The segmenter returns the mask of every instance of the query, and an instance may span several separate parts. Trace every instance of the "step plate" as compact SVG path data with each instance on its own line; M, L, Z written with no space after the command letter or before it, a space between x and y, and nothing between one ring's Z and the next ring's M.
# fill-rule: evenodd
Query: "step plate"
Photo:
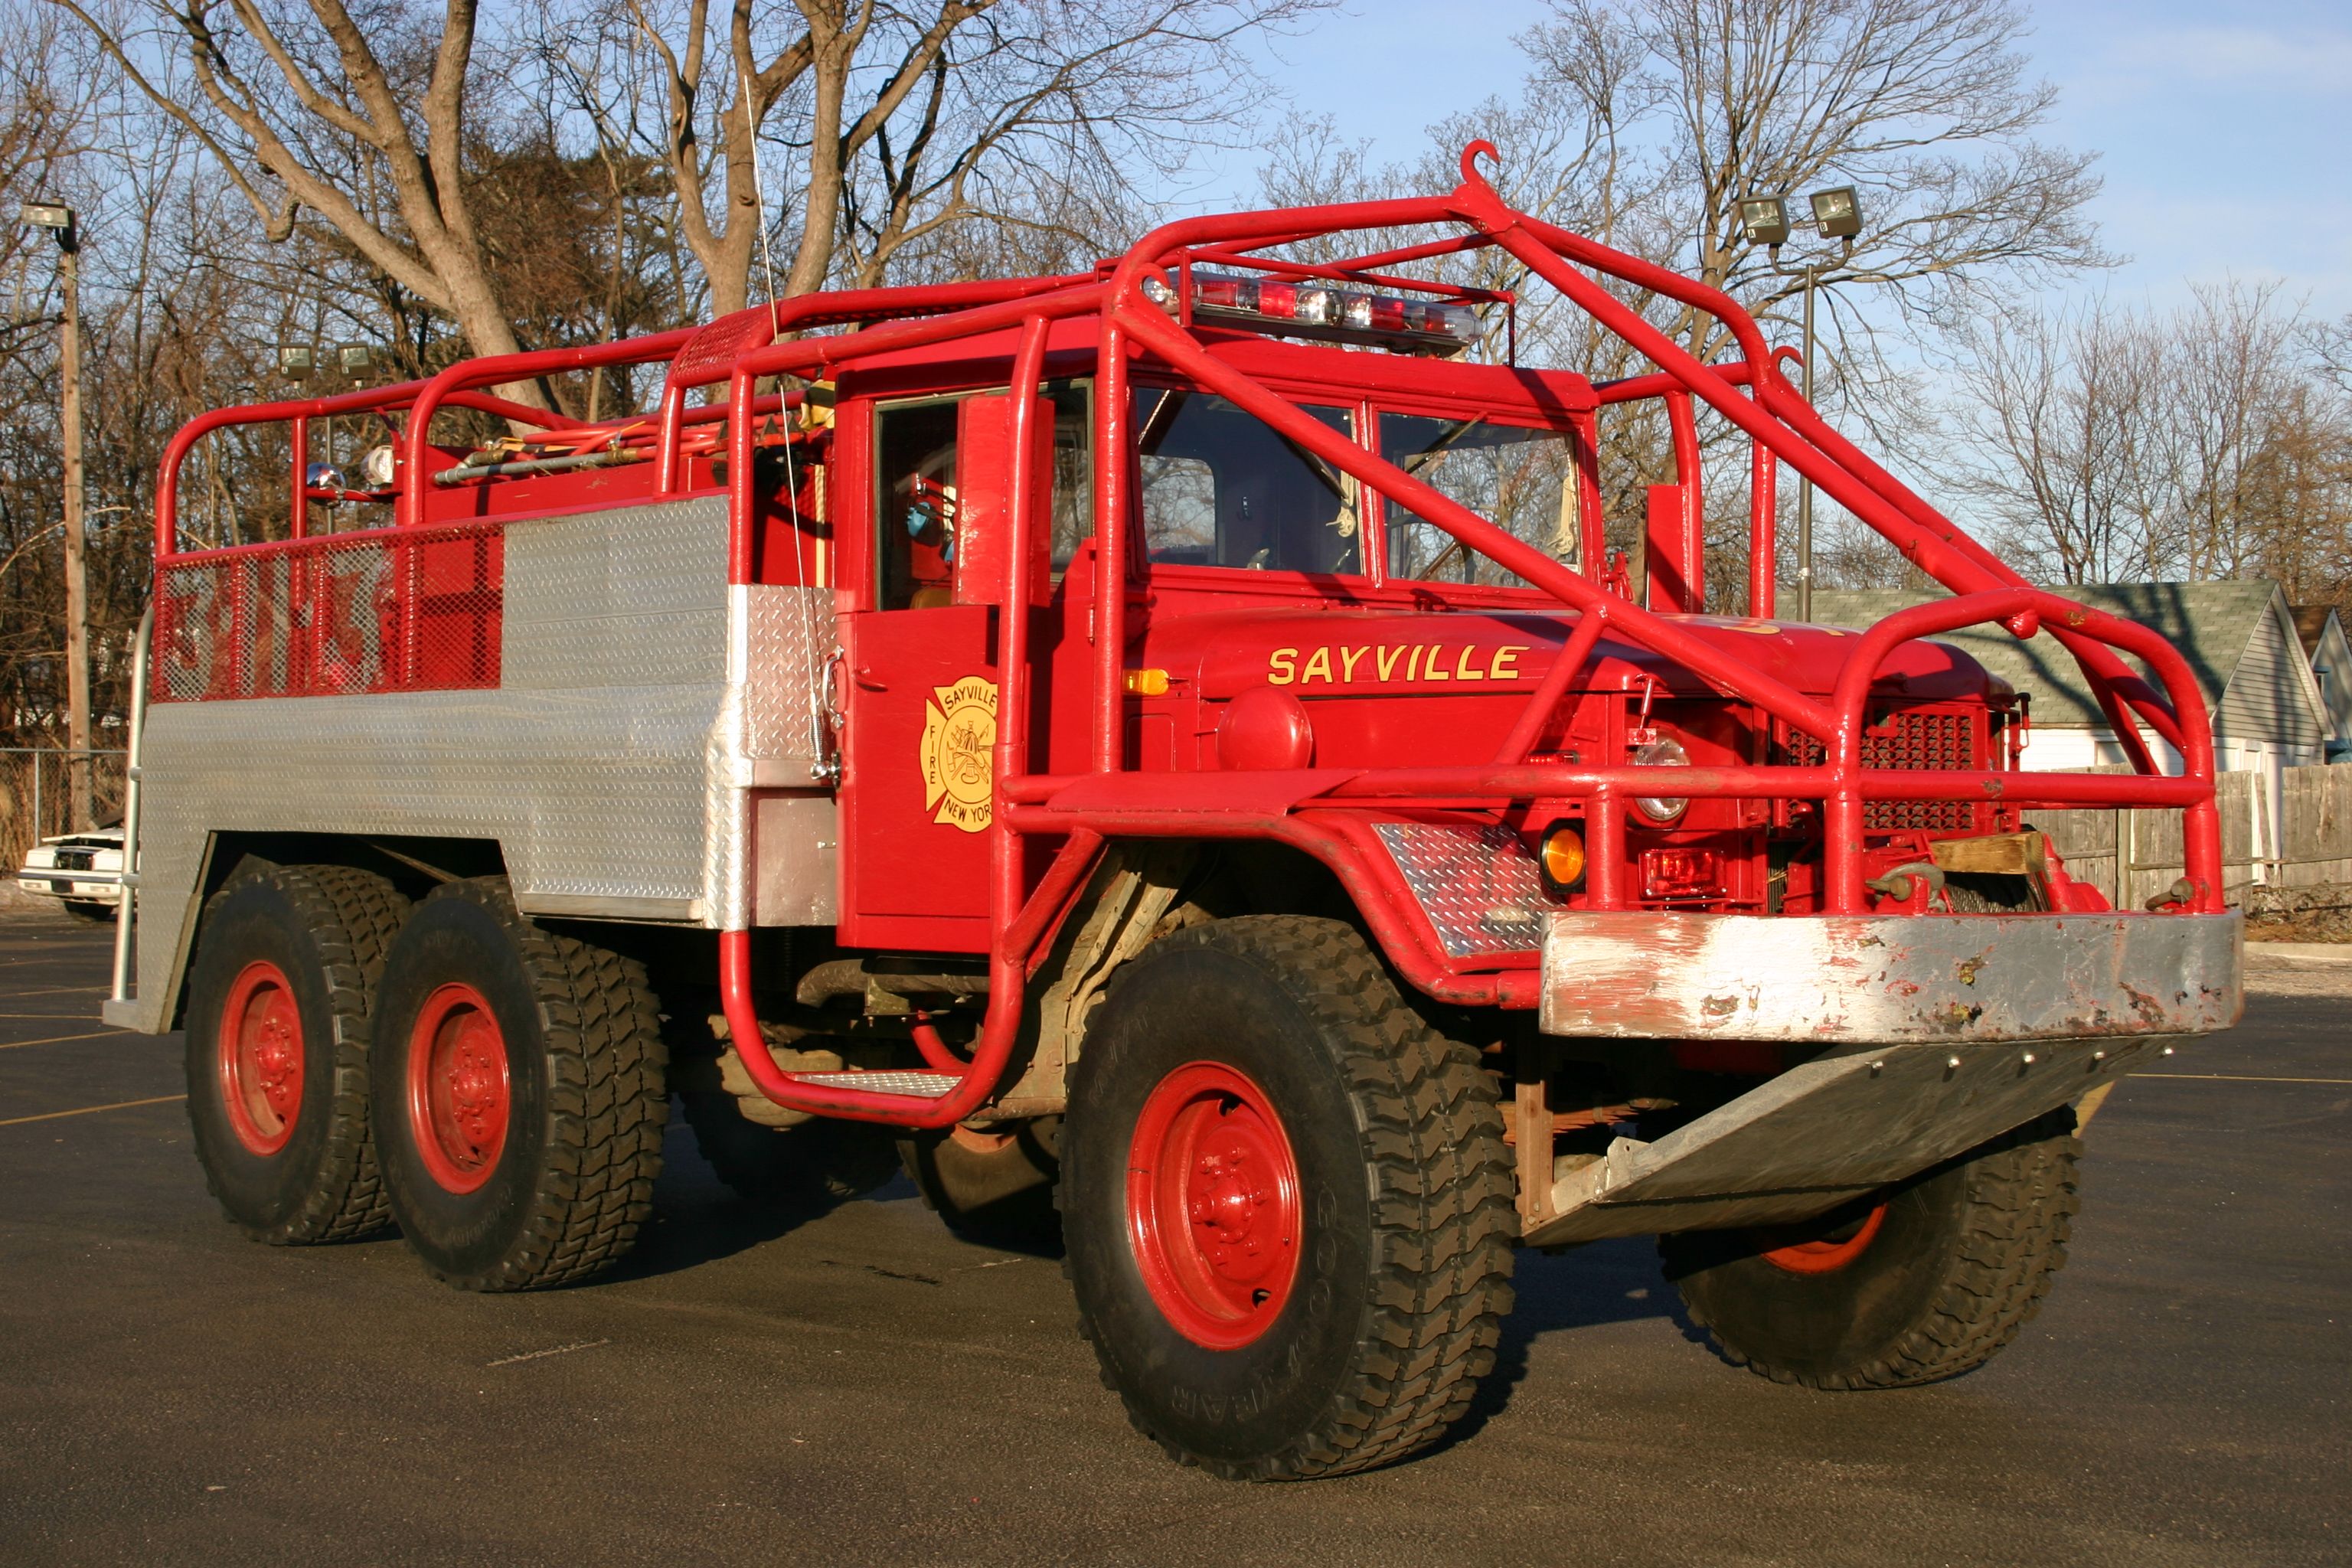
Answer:
M792 1081L814 1087L848 1089L925 1099L940 1099L952 1091L961 1083L961 1078L944 1073L919 1070L844 1071L791 1073Z

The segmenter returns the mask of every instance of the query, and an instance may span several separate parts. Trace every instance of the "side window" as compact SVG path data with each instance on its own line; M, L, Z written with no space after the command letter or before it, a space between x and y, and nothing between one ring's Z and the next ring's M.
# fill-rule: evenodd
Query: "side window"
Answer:
M1477 417L1452 419L1383 413L1379 418L1383 458L1515 537L1573 566L1580 563L1579 496L1571 437L1563 432L1486 424ZM1452 536L1391 501L1387 508L1386 539L1389 574L1397 578L1520 586L1521 579L1460 545Z
M1146 557L1155 563L1333 574L1362 571L1356 482L1228 401L1206 394L1146 387L1137 390L1135 416L1141 477L1140 510ZM1303 412L1352 440L1353 416L1342 408L1308 406Z
M882 609L927 608L950 603L954 544L958 399L940 399L886 407L877 411L875 444L878 461L876 607Z
M958 503L957 457L959 395L884 405L875 415L877 565L876 606L882 609L926 608L949 604L951 598ZM1042 388L1055 417L1051 519L1053 563L1058 572L1092 527L1090 383L1061 380Z

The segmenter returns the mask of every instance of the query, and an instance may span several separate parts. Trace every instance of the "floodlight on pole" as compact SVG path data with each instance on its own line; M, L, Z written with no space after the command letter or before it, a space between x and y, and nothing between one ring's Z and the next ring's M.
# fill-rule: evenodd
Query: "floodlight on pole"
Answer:
M77 227L77 215L73 208L58 204L27 202L20 208L20 221L24 226L60 231L61 235L71 235Z
M300 344L281 344L278 350L278 363L280 374L286 380L298 384L307 380L316 367L316 355L311 346Z
M373 368L374 356L370 345L363 343L345 343L338 346L336 352L338 366L342 374L355 383L365 380Z
M1743 234L1749 243L1776 247L1785 243L1791 232L1785 198L1779 195L1751 195L1740 199L1738 205L1738 216Z
M1861 232L1861 216L1857 194L1853 186L1842 186L1813 193L1809 198L1817 231L1825 238L1852 239Z

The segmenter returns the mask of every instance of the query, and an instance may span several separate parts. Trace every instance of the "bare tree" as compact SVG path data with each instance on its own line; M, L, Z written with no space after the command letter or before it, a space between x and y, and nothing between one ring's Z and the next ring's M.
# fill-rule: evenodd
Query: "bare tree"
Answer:
M1252 79L1236 45L1246 34L1292 24L1328 0L1105 0L1083 7L1052 0L797 0L793 8L756 8L750 0L631 0L625 19L657 64L665 109L658 152L674 184L682 234L707 278L714 310L738 310L750 300L763 209L790 242L778 293L790 298L837 281L871 286L903 255L960 225L1055 230L1068 214L1067 192L1110 184L1133 195L1139 177L1181 163L1188 146L1232 124L1232 95ZM629 125L608 106L627 89L575 74L601 129ZM631 52L607 43L606 65L625 65Z
M2068 582L2268 575L2286 584L2297 602L2340 603L2352 581L2352 407L2319 363L2296 352L2310 340L2297 310L2273 284L2199 287L2187 305L2158 316L2097 303L2053 316L1976 323L1961 334L1950 365L1957 398L1948 435L1963 458L1956 477L1982 501L1998 533L2042 575Z
M2102 582L2149 572L2164 555L2168 437L2158 390L2162 345L2158 330L2133 314L2095 303L2053 316L1967 322L1951 372L1958 394L1963 481L1987 506L1998 535L2039 576L2072 584Z

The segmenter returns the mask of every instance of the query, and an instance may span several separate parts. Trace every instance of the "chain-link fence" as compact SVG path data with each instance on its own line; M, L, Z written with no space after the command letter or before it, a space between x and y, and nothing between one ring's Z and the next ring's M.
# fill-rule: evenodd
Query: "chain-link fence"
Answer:
M100 747L80 752L60 747L0 747L0 780L5 780L6 791L0 817L0 855L5 858L0 870L11 878L29 849L42 838L71 831L72 775L77 759L89 769L93 826L120 824L126 780L124 751Z

